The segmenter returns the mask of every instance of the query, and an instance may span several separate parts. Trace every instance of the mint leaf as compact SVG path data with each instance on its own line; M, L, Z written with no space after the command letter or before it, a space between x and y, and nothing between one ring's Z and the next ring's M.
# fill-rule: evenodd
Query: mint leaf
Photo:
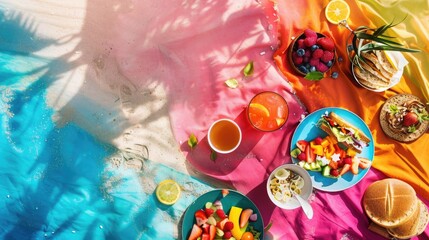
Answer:
M318 81L322 79L324 76L325 75L321 72L317 71L312 71L314 72L310 72L305 75L305 78L308 80L314 81Z
M197 145L198 141L198 140L194 134L192 133L189 137L188 141L187 142L189 147L192 149Z
M389 106L390 112L394 114L396 114L398 111L398 107L397 106L392 104L392 105Z
M217 158L217 153L213 150L212 150L210 155L210 159L213 161L215 161Z
M253 61L251 61L244 67L243 72L244 76L251 76L253 74L254 70Z

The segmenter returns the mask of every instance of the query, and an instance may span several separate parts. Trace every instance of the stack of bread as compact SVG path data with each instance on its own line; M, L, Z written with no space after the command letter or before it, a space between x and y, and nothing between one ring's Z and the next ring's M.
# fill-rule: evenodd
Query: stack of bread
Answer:
M354 75L360 84L369 89L374 90L385 90L390 86L393 75L398 71L396 67L392 61L390 61L385 51L379 50L373 50L375 51L364 52L360 53L363 60L358 61L360 65L353 65L353 71Z
M372 183L365 191L363 199L363 205L365 212L372 222L385 229L390 236L399 239L407 239L421 234L425 229L429 220L429 214L426 206L417 196L415 191L410 185L403 181L392 178L388 178Z

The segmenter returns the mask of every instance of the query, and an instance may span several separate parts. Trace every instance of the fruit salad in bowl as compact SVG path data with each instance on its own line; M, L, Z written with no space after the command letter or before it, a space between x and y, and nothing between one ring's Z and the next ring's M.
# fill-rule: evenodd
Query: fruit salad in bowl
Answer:
M221 239L238 240L242 239L249 240L254 240L263 239L263 223L261 215L258 209L251 200L244 195L236 191L227 189L218 189L206 193L202 195L191 204L186 211L183 218L182 231L182 239L194 240L201 239L213 240L214 239Z
M318 33L310 29L306 29L299 37L295 38L290 47L287 55L292 66L298 74L305 76L311 72L319 72L324 73L331 69L335 61L335 46L334 42L331 38L320 33Z

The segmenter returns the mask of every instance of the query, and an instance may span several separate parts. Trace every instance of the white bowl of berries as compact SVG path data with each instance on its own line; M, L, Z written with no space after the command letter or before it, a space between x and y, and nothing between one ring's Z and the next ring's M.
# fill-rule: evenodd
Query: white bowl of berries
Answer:
M336 51L335 50L335 44L332 38L316 32L310 29L306 29L303 33L293 40L289 48L288 53L289 62L290 62L294 70L301 75L306 76L308 73L317 71L323 73L324 73L331 69L335 62Z

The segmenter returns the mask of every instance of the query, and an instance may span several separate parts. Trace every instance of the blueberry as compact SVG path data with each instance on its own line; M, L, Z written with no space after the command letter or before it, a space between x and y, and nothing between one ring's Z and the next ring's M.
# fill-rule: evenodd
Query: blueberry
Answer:
M316 67L315 66L311 66L309 70L311 72L312 72L316 71Z
M301 48L297 50L297 55L300 56L304 56L305 54L305 50Z
M335 79L338 78L339 75L338 72L333 72L331 76L331 77Z
M342 57L338 57L338 62L342 62L343 60L343 58Z
M347 46L348 51L353 51L353 44L352 46L351 44Z
M311 51L316 51L314 50L319 49L319 46L315 44L316 45L312 45L311 47Z
M327 62L326 65L327 67L331 67L333 65L333 61L331 60Z
M308 73L308 69L304 66L302 65L300 66L299 66L298 70L304 73Z

